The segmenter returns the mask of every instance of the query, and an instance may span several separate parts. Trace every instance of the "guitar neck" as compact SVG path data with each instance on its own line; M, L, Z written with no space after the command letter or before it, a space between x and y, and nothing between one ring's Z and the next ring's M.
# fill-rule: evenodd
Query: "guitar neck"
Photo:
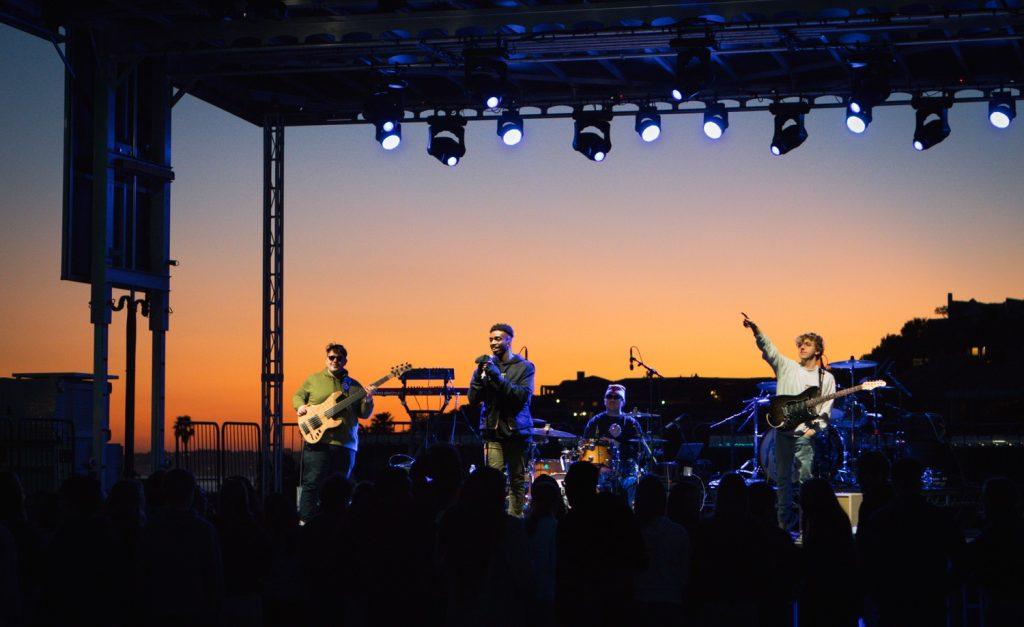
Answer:
M805 403L805 407L808 408L815 407L826 402L852 394L860 391L864 388L863 384L859 385L826 395L809 399Z
M343 411L357 402L362 400L365 396L364 389L360 387L352 391L345 399L334 405L323 413L329 418L333 418ZM371 383L370 386L375 388L391 379L393 375L388 374Z

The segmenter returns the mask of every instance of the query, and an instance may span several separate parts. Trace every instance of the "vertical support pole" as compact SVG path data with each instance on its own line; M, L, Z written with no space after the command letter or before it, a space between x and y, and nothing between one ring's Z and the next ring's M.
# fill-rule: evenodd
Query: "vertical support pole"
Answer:
M283 202L284 128L279 119L268 117L264 124L263 229L263 314L261 392L261 413L263 464L261 475L261 487L264 493L279 492L282 488L283 436L283 245Z
M98 66L94 76L92 93L93 107L92 211L91 220L91 321L93 329L92 459L91 464L103 489L106 477L104 453L109 425L109 390L108 373L109 327L111 320L111 286L108 280L109 253L112 240L112 221L114 198L114 174L109 157L114 144L114 113L115 103L112 84L113 69L111 62L102 60L105 56L99 49L96 54Z
M150 322L152 334L151 365L152 378L151 419L151 471L154 472L162 468L164 461L165 437L165 407L166 339L168 304L168 292L154 290L150 295Z

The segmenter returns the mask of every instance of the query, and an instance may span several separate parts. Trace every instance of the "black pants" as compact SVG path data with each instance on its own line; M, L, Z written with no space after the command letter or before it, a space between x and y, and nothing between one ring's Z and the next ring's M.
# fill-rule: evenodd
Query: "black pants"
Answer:
M306 445L303 450L302 459L301 493L299 507L300 520L309 521L319 509L317 497L317 492L320 484L324 478L333 473L338 472L348 478L354 465L356 452L348 448L321 442L313 445Z
M524 509L529 473L529 448L530 442L524 439L508 439L497 441L485 440L485 461L488 466L506 473L509 485L508 513L515 516L522 517Z

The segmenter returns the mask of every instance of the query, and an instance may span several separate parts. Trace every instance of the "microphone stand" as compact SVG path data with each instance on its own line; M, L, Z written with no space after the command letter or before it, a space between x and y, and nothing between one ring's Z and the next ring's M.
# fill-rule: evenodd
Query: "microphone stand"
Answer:
M644 376L648 379L649 395L649 413L653 415L655 413L654 396L654 378L665 378L656 369L648 365L639 358L632 355L632 349L631 347L630 364L640 366L646 371Z

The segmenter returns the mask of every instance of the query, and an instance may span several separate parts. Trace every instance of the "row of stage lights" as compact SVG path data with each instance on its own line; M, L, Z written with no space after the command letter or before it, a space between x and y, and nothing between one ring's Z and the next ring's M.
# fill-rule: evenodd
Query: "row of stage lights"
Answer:
M610 125L612 113L606 110L578 110L573 114L574 124L573 148L592 161L602 162L611 150ZM948 112L953 103L950 97L916 97L910 101L916 112L916 124L912 146L920 152L941 142L949 135ZM812 109L807 102L777 102L768 107L774 118L774 132L770 147L772 155L781 156L800 146L808 137L803 118ZM466 119L458 115L430 117L427 152L445 165L456 166L466 152L464 137ZM400 146L402 136L401 123L402 109L394 99L369 109L366 117L375 125L376 139L386 151ZM863 134L871 122L873 106L885 101L869 95L855 94L846 101L846 126L854 134ZM1016 116L1016 101L1008 91L991 94L989 102L989 121L995 128L1006 129ZM518 145L524 137L524 121L517 109L506 109L497 118L497 134L506 146ZM708 138L716 140L722 137L729 125L728 110L720 102L708 102L703 113L703 131ZM635 117L635 130L644 142L654 142L661 135L661 116L653 106L640 107ZM488 109L498 109L502 103L500 96L491 95L484 99ZM677 90L673 90L672 97L680 102L686 100Z

